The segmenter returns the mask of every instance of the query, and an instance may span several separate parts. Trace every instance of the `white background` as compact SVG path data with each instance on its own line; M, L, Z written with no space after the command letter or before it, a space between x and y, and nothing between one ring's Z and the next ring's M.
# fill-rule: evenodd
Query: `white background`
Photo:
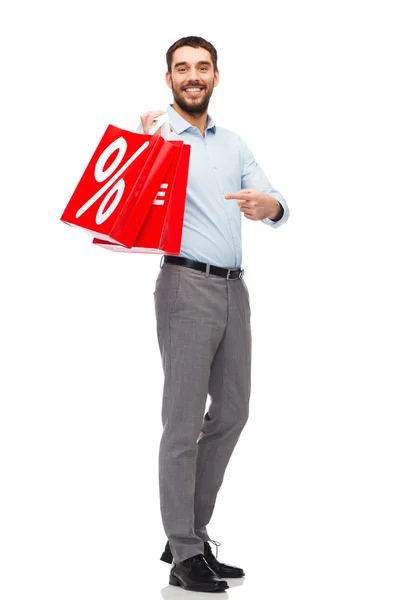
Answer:
M292 209L289 222L277 230L243 218L243 259L252 307L253 360L251 414L227 470L208 533L221 543L220 560L245 567L247 579L222 597L326 600L407 598L407 398L407 119L406 62L408 47L403 2L321 1L140 3L80 1L71 2L10 2L1 15L2 62L1 333L2 350L1 407L1 597L5 599L166 599L198 596L168 585L169 567L158 560L165 542L159 509L157 467L163 375L156 335L153 295L160 260L158 256L113 254L92 245L89 236L58 221L107 124L134 129L143 111L166 108L173 98L165 83L165 51L179 37L198 34L214 44L219 54L220 85L214 91L209 110L216 123L239 133L248 143L261 167Z

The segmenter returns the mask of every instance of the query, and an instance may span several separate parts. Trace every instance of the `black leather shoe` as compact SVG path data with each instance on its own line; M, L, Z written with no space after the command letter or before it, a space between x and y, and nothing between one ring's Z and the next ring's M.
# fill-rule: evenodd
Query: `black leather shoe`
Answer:
M220 563L212 553L209 542L204 542L204 555L209 565L219 577L232 578L239 578L245 576L245 574L242 568L235 567L224 563ZM171 564L173 560L173 556L168 542L167 541L164 551L161 556L160 560ZM216 546L220 545L219 542L214 542Z
M178 563L175 563L171 569L169 581L170 585L181 586L184 590L207 592L220 592L225 590L229 587L227 582L220 578L209 566L203 554L199 554Z
M171 564L173 561L173 556L171 551L170 548L169 542L167 541L164 552L162 554L160 558L160 560L161 560L169 564Z
M232 566L228 564L219 562L212 552L209 542L204 542L204 556L210 567L216 572L219 577L232 578L239 578L245 576L244 570L241 568Z

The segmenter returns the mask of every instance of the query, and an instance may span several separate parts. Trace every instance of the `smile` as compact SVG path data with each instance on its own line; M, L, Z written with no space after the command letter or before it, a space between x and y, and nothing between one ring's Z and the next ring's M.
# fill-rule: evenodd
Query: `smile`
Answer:
M187 94L192 95L196 95L200 94L202 90L201 88L197 88L191 87L192 88L187 88L184 90Z

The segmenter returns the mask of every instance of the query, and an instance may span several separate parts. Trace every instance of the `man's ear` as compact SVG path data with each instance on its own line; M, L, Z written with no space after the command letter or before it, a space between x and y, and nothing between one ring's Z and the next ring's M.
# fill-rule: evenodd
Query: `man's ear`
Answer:
M171 80L171 76L169 72L166 72L165 76L166 82L166 83L171 90L172 87Z
M218 69L217 69L214 74L214 87L216 87L218 85L219 81L219 73Z

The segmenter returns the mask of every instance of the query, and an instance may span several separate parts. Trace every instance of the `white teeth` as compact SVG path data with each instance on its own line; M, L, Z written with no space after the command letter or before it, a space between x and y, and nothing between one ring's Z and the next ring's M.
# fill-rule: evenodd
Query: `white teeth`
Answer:
M186 88L186 91L190 91L194 92L197 91L201 91L201 88Z

